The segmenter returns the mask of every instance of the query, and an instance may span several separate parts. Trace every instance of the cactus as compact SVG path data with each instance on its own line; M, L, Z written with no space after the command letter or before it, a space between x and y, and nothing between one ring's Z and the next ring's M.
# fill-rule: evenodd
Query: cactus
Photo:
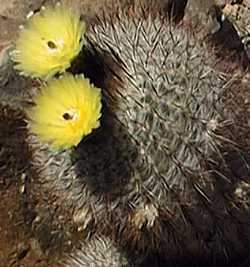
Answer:
M0 107L0 127L1 125L0 142L1 151L0 160L0 175L2 180L1 184L5 185L9 183L15 183L19 181L15 177L21 176L23 171L25 171L26 161L29 157L27 145L25 141L27 131L25 130L26 124L24 120L24 115L19 111L15 109L10 108L10 106L1 104ZM20 153L23 153L23 157L20 159Z
M86 267L90 266L101 267L123 267L128 266L132 267L128 260L123 253L116 248L108 238L100 237L92 237L90 241L83 243L81 249L76 250L73 254L67 257L68 258L66 262L65 267L82 267L86 266Z
M218 265L238 257L244 257L248 254L250 237L248 228L249 212L249 184L247 178L250 171L246 168L237 168L247 166L244 161L247 156L247 148L242 152L242 144L236 144L238 135L244 127L241 142L248 131L247 123L238 121L244 111L237 107L246 101L243 96L237 104L235 99L237 86L241 88L241 75L233 77L217 70L218 62L187 28L183 26L175 27L158 16L152 16L143 12L134 16L119 12L116 17L108 17L104 14L94 26L87 32L88 46L82 51L83 61L80 57L72 66L71 72L83 72L97 87L102 88L103 104L101 127L83 139L77 147L69 150L53 151L30 132L26 140L32 159L25 171L28 189L25 193L28 202L33 203L26 208L32 238L37 240L42 251L54 258L53 263L70 251L77 251L70 254L67 267L84 266L87 254L92 257L96 246L107 246L106 239L122 253L138 255L139 261L148 253L155 255L162 255L165 261L172 263L185 258ZM93 232L104 239L89 239L89 235ZM237 167L233 168L231 156L237 159ZM90 243L86 246L79 241ZM80 243L81 249L75 250ZM17 101L18 106L23 102Z
M88 48L83 53L83 61L78 61L72 68L72 72L83 72L95 85L103 90L103 115L100 128L82 141L76 148L66 151L54 152L46 145L40 143L36 136L30 134L28 141L33 154L33 169L30 174L39 184L39 190L57 206L62 208L69 219L68 223L77 226L79 232L87 233L92 231L107 235L125 249L142 253L152 250L160 251L167 259L186 256L202 258L213 263L246 255L250 238L248 233L243 240L239 230L247 228L234 205L237 205L234 194L239 177L232 176L228 159L224 157L230 151L237 151L230 129L236 125L233 119L234 111L228 113L226 94L234 82L230 75L219 72L215 67L218 63L208 52L205 45L200 43L188 30L181 26L175 27L158 17L146 15L132 17L121 13L116 17L102 17L99 23L88 31ZM69 238L74 236L75 229L71 228L67 234ZM249 211L245 209L244 218L249 219Z

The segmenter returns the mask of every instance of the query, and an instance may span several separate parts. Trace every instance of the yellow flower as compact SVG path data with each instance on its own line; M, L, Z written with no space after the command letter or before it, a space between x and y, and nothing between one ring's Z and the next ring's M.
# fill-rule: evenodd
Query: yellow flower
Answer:
M62 73L68 68L69 68L72 61L79 53L84 43L83 39L83 35L85 31L85 24L80 21L79 15L74 13L65 7L58 5L56 7L43 9L41 12L34 15L28 20L26 27L22 30L18 39L14 50L11 54L13 60L17 63L15 67L18 70L24 75L36 78L42 78L46 79L57 73Z
M83 137L91 133L93 129L98 128L100 124L99 120L101 116L101 90L95 87L82 75L74 76L70 74L66 74L58 79L53 79L49 81L47 85L41 89L41 93L37 95L34 99L35 106L31 108L27 111L30 122L30 130L39 137L41 141L49 143L53 149L66 149L77 145Z

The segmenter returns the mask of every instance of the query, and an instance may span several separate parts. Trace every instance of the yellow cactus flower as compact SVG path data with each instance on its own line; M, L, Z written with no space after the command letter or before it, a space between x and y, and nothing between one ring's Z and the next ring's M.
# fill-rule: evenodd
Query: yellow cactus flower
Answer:
M29 119L30 130L39 137L41 141L49 143L53 149L66 149L78 145L82 138L87 135L100 126L101 108L101 90L95 87L82 75L74 76L70 74L66 74L58 79L51 79L45 87L41 88L41 92L34 97L35 106L27 110L27 112Z
M69 68L72 61L80 52L84 43L83 35L85 31L85 24L80 21L79 15L74 13L69 9L60 5L56 5L55 7L46 8L30 17L26 26L21 32L16 44L15 50L11 52L12 60L17 63L14 67L24 75L39 78L47 79L57 73L63 73L68 68Z

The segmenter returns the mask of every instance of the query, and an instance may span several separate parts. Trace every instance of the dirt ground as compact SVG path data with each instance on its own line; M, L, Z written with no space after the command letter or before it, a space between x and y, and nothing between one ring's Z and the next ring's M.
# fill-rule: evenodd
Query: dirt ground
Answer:
M25 22L26 17L29 12L33 11L37 11L43 5L53 4L59 1L51 0L8 0L10 1L1 0L0 3L0 42L3 47L8 43L15 38L18 32L18 27ZM86 14L90 14L94 10L100 8L104 1L97 0L91 1L67 0L60 1L74 7L81 7L81 10L84 10Z

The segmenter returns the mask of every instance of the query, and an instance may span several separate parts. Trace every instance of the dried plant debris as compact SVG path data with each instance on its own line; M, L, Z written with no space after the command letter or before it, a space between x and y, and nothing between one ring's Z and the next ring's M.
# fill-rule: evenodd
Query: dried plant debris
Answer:
M250 41L250 1L248 0L242 0L244 1L239 1L233 4L229 4L224 7L223 12L226 17L233 23L241 39L245 46L248 53L249 55L250 47L249 45Z
M229 61L233 65L246 69L248 68L250 63L249 58L243 43L240 35L233 21L226 16L223 12L228 6L230 1L212 1L206 0L202 1L194 0L189 0L185 12L184 22L187 24L191 23L196 33L201 40L210 42L208 43L217 50L217 54L221 61L225 60Z

